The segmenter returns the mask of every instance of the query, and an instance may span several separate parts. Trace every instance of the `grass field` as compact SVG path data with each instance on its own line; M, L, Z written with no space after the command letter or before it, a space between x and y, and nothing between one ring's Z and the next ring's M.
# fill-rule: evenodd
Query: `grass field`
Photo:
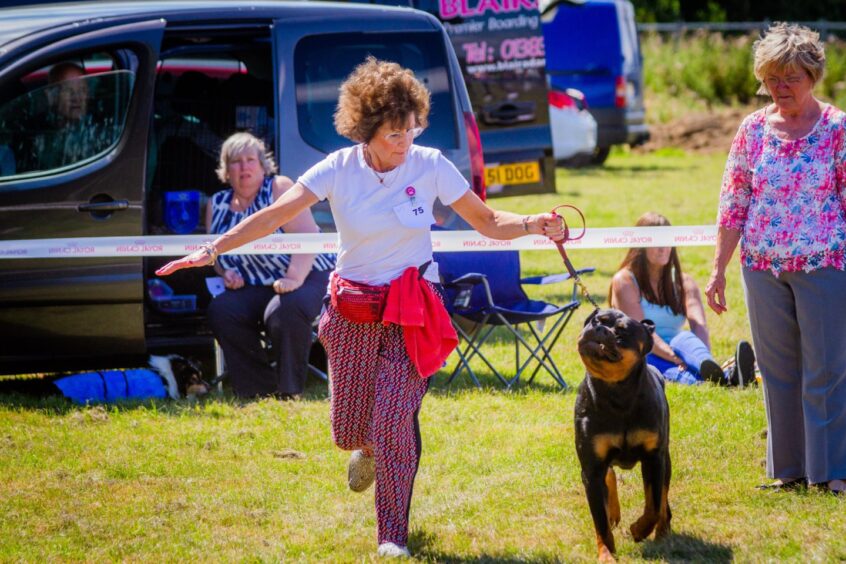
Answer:
M0 397L0 561L370 561L376 548L372 490L353 495L345 485L347 454L331 445L326 386L313 381L304 401L239 403L224 395L198 402L160 402L79 408L54 400L32 402L13 397ZM506 393L486 374L482 391L462 380L447 389L439 373L421 411L424 451L412 506L410 549L419 561L589 562L595 559L594 536L573 446L573 392L560 392L548 377ZM674 473L670 494L674 534L664 541L635 544L624 530L641 513L642 497L639 471L621 472L622 528L616 531L618 555L622 561L836 562L846 560L846 501L812 490L793 494L757 492L752 486L764 481L765 421L760 390L669 386L668 393L672 416L671 451ZM614 153L605 168L559 172L559 194L494 200L494 206L525 212L545 210L565 201L582 207L591 227L629 225L647 208L662 212L678 225L713 223L723 159L666 152L647 156ZM735 340L749 336L735 259L729 281L729 314L709 317L717 357L730 355ZM597 266L597 273L586 280L592 293L603 297L622 250L572 252L576 266ZM572 343L588 309L580 308L555 354L569 384L576 385L584 374ZM683 248L682 263L704 286L713 248ZM553 251L523 253L525 275L560 270L560 260ZM490 354L508 371L510 344L500 341ZM569 287L545 293L553 301L562 301Z

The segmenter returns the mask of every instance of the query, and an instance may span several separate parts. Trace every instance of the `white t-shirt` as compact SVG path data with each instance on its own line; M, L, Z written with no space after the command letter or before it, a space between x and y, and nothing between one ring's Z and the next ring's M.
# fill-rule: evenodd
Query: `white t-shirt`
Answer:
M447 207L463 196L470 185L455 167L439 150L412 145L403 164L386 174L379 173L385 183L380 183L376 174L365 162L362 144L333 152L301 176L298 181L321 200L328 199L339 234L339 250L336 270L339 276L349 280L372 285L388 284L410 266L419 266L432 259L431 226L434 222L433 207L436 197ZM425 278L434 282L439 282L437 265L433 263L426 271Z

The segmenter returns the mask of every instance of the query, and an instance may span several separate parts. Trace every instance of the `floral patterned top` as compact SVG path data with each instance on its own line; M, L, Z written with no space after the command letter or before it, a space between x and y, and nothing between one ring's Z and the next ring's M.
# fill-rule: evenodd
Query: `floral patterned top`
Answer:
M813 129L805 136L796 140L784 140L771 130L765 108L752 113L742 123L731 147L722 181L717 226L742 231L741 260L743 266L752 270L770 270L775 276L781 272L810 271L826 267L846 270L846 113L827 104Z

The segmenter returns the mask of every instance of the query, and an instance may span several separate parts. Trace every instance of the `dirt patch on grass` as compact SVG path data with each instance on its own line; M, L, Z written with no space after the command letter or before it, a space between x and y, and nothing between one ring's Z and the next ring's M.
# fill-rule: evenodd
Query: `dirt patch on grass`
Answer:
M740 124L745 117L756 108L719 108L706 113L693 113L664 124L650 124L650 140L645 144L634 149L638 152L649 152L664 148L678 148L690 153L727 153Z

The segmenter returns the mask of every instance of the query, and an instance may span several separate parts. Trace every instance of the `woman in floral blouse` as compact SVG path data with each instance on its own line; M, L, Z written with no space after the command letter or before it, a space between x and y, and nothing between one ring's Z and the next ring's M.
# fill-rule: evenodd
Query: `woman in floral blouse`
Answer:
M736 246L741 243L742 274L753 339L762 375L768 424L767 475L777 480L763 487L786 488L814 484L838 493L846 490L846 306L846 113L813 97L813 89L824 73L825 55L818 34L798 25L776 24L754 46L754 72L761 85L759 93L771 95L773 103L749 115L740 126L729 155L723 179L718 216L718 232L714 268L705 290L709 305L718 315L726 310L725 271Z

